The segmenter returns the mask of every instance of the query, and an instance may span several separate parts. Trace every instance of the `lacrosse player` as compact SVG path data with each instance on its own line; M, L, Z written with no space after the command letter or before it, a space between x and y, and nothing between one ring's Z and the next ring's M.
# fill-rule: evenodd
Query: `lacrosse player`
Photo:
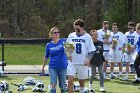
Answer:
M104 21L102 25L103 25L103 28L97 31L98 35L98 40L103 42L103 46L104 50L103 54L105 59L104 66L104 78L106 79L107 78L106 75L108 61L110 57L109 50L110 52L110 45L111 41L110 37L111 33L109 30L109 22L108 21Z
M75 20L74 24L73 24L75 32L70 33L67 39L67 42L73 42L75 47L75 50L72 55L67 58L70 60L68 63L67 73L68 77L68 91L69 93L73 93L73 83L74 77L77 71L78 74L78 76L80 87L80 93L85 93L85 79L89 78L88 77L88 71L89 67L85 65L88 65L90 62L90 58L91 60L92 55L94 55L95 48L93 43L92 40L91 36L84 30L84 21L82 19L79 19Z

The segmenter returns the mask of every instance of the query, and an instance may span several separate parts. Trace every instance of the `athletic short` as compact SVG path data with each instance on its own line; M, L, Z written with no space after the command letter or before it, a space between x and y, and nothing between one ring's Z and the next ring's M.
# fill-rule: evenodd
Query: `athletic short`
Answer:
M115 50L110 50L110 58L109 62L113 62L117 63L122 61L122 50L117 50L113 51Z
M70 62L68 62L67 71L67 75L73 76L77 75L75 74L78 73L78 79L87 79L88 77L88 73L89 67L84 65L85 64L73 64Z
M110 52L109 51L105 51L104 50L103 55L105 59L105 60L109 60L110 58Z
M124 63L125 62L134 63L134 61L136 57L136 56L135 52L133 52L129 54L128 53L124 53L123 58Z

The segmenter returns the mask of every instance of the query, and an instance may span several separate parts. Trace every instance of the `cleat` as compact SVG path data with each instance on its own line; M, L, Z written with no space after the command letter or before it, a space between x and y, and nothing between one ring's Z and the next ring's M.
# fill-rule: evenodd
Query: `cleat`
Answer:
M100 92L105 92L105 90L102 86L100 89Z
M126 77L121 80L126 81L128 80L128 77Z
M114 79L115 77L114 73L113 75L112 73L110 76L110 79Z

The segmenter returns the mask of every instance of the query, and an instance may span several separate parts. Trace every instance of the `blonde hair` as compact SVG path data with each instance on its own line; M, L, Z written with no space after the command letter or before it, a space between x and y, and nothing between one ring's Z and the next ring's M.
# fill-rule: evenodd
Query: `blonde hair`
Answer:
M139 29L140 31L140 23L137 23L136 26L136 30Z
M51 29L49 33L49 37L52 38L53 31L56 30L60 30L56 27L55 27L51 28Z

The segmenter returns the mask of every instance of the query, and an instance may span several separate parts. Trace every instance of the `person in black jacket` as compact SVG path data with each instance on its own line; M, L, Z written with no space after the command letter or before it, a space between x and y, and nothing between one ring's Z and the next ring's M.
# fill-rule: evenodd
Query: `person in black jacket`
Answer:
M97 40L98 36L98 34L96 30L91 30L90 34L91 34L93 41L94 44L96 49L95 52L95 54L92 58L90 62L91 70L92 75L90 79L90 83L89 86L90 92L95 92L93 88L93 87L92 83L96 74L96 67L98 67L98 70L100 78L100 91L103 92L105 91L104 86L104 82L103 67L103 63L105 60L103 56L103 43L102 42Z

